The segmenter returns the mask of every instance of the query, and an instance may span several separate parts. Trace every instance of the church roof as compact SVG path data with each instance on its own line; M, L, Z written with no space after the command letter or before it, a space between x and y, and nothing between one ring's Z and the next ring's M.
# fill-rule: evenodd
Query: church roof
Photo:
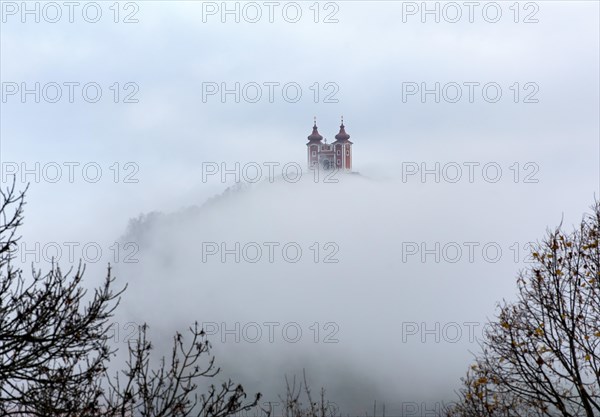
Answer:
M342 119L339 132L335 137L336 140L341 142L346 141L350 138L350 135L347 134L345 130L345 127L343 123L343 117Z
M316 123L316 118L315 119L312 134L307 137L309 141L316 142L316 141L320 141L324 138L319 134L318 129Z

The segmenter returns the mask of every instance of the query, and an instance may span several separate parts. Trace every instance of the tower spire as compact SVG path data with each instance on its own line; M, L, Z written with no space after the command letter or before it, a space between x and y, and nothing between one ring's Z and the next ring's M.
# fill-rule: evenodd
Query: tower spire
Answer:
M320 141L324 138L319 134L316 122L316 116L314 116L314 123L312 133L307 137L309 141L316 142Z
M340 129L339 133L335 136L336 140L341 141L347 141L350 137L351 136L346 133L343 120L343 116L341 116L341 122Z

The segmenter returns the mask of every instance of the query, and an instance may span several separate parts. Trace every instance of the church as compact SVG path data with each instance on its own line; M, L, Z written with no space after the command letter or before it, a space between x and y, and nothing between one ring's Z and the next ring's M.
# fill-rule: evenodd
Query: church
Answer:
M330 144L319 134L315 118L312 133L308 136L307 151L307 159L309 169L313 169L318 168L326 170L331 170L336 169L351 172L352 168L352 142L349 140L350 136L346 132L342 117L339 133L335 137L336 140Z

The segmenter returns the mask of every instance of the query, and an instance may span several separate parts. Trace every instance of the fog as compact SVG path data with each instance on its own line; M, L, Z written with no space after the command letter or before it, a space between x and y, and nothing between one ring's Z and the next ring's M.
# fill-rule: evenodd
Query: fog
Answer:
M520 213L518 204L511 213L500 203L515 184L424 184L399 178L376 179L361 175L336 174L328 182L305 171L300 179L291 176L267 178L258 183L235 186L205 203L172 213L153 213L132 221L121 241L139 243L138 263L116 264L115 273L129 284L117 321L123 326L147 321L160 351L168 352L168 335L197 321L207 330L224 377L233 377L253 392L262 391L271 402L284 393L284 376L301 375L304 368L314 389L323 386L345 414L357 415L372 411L373 401L386 404L386 413L400 412L405 402L425 402L432 408L436 402L454 400L453 392L470 362L487 319L494 314L495 303L514 294L516 272L525 265L525 244L543 236L547 224L557 224L561 218L561 210L547 210L548 215L523 228L523 222L508 221Z
M206 329L223 380L229 377L274 402L285 390L285 376L307 374L314 392L323 386L344 415L362 415L385 402L387 415L401 415L403 404L450 401L478 346L476 341L498 302L515 296L515 277L527 264L528 243L542 238L548 227L576 225L598 195L599 38L598 2L520 2L517 15L512 3L481 2L471 23L465 2L431 2L430 7L462 7L462 20L410 12L426 2L298 2L303 17L295 23L277 13L270 23L264 3L234 2L240 10L248 3L263 5L263 19L255 23L213 10L224 2L120 2L119 15L104 2L99 22L89 23L78 10L71 24L66 8L59 23L49 22L46 15L21 15L21 2L3 2L1 31L0 186L10 184L14 173L18 188L29 186L17 262L28 272L32 266L46 271L53 260L65 270L81 261L86 264L86 287L99 285L110 262L119 286L129 285L115 316L115 343L123 352L137 325L148 322L156 356L168 354L172 335L197 321ZM343 117L353 145L353 174L316 177L306 169L306 141L316 115L319 132L331 143ZM96 103L81 95L80 86L97 82L104 94ZM498 22L480 13L486 3L503 10ZM281 92L288 82L302 87L297 102ZM497 102L481 92L487 84L502 88ZM59 102L46 99L54 82L63 88ZM72 102L64 83L80 83ZM23 82L30 91L40 82L40 93L22 93ZM221 94L240 83L240 93ZM261 88L261 99L253 101L255 85ZM268 86L278 82L272 101ZM333 10L336 22L323 23ZM470 101L472 82L479 86ZM453 102L458 85L462 98Z

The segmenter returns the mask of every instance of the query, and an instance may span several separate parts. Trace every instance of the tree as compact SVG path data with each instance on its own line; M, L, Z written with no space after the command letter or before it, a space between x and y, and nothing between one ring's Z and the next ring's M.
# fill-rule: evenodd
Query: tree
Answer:
M286 397L282 399L283 407L282 417L335 417L339 415L339 410L336 404L325 399L325 390L322 388L317 400L313 399L312 392L307 381L305 372L303 372L303 385L301 381L297 387L295 375L291 384L286 376ZM304 404L301 399L303 393L307 404ZM265 410L269 415L271 410Z
M150 367L152 344L146 338L147 325L141 326L138 338L129 345L129 360L119 379L108 375L108 364L115 351L110 345L110 320L120 301L120 296L125 289L113 291L115 279L111 274L110 265L104 283L89 298L83 284L84 266L64 273L54 263L47 274L34 270L31 279L25 279L21 269L14 267L12 263L18 239L18 228L22 225L26 191L17 193L14 183L0 193L0 414L20 416L149 416L188 416L223 417L256 407L261 394L256 394L253 400L246 401L246 394L241 386L228 381L219 388L212 386L207 394L197 395L197 382L199 378L216 376L219 371L214 365L214 357L202 366L202 361L209 353L209 345L202 330L196 326L190 329L192 336L190 344L185 346L183 335L177 333L169 363L163 359L157 370Z
M129 358L126 370L122 371L124 378L123 382L118 376L114 379L106 378L111 389L107 389L105 416L146 416L150 417L171 416L225 417L256 407L262 395L256 394L253 401L245 403L246 393L241 385L228 381L218 388L211 384L208 394L198 395L196 381L203 377L213 378L221 369L215 368L213 356L204 367L199 363L205 354L209 353L210 345L205 336L205 332L195 324L190 330L192 337L190 345L185 345L183 335L179 333L175 334L172 352L168 362L163 356L159 367L155 370L150 368L150 356L152 345L147 338L147 325L140 326L138 338L129 344Z
M508 414L477 414L482 415L531 415L577 417L583 416L592 417L600 414L600 205L596 203L591 214L585 215L579 228L566 234L561 226L549 232L543 241L535 245L531 254L532 262L528 268L520 273L517 280L517 301L500 303L498 317L487 329L482 342L482 351L476 362L474 379L473 373L463 380L463 389L459 392L460 400L454 411L473 403L481 409L494 410L496 398L513 407ZM516 414L514 405L519 405L525 414Z
M465 377L461 379L462 385L458 393L460 401L442 406L442 415L446 417L538 417L544 415L517 397L510 391L500 385L493 375L485 367L481 367L477 362L469 368Z
M73 273L63 274L60 268L54 264L46 275L34 270L32 280L24 280L21 270L13 267L11 262L18 239L16 233L22 222L24 203L24 192L17 194L12 186L5 192L1 190L0 257L0 411L7 414L35 408L40 414L71 413L83 404L87 407L96 404L100 393L92 386L103 371L111 352L106 339L107 328L106 324L118 302L119 292L113 294L110 270L102 287L96 290L92 299L86 303L84 299L86 292L81 285L84 269L80 267Z

